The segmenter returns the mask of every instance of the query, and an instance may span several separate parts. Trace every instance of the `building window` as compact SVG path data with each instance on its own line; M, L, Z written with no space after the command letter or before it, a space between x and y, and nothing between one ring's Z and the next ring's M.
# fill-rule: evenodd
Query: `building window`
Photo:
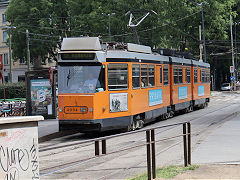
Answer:
M141 67L141 87L144 88L148 87L148 69L146 64L142 64Z
M108 67L108 88L109 90L124 89L128 89L128 65L126 64L109 64Z
M164 65L163 68L163 79L164 85L168 85L168 65Z
M9 53L4 53L2 56L4 64L5 65L9 65L8 54Z
M3 37L2 41L5 43L6 43L8 38L8 34L7 31L3 31Z
M194 83L197 83L198 82L198 78L197 69L194 69Z
M43 56L41 59L41 61L42 65L46 65L46 57Z
M8 76L4 76L5 80L5 83L9 82L9 77Z
M191 72L190 67L187 67L186 72L186 81L187 83L191 83Z
M19 60L20 64L25 64L25 57L24 57Z
M6 18L5 14L2 14L2 23L6 23Z
M174 66L174 84L181 84L183 80L183 71L182 67Z
M140 65L138 64L133 64L132 67L132 85L134 89L139 88L140 88Z
M149 65L149 69L148 67L149 73L149 87L154 87L155 85L155 66L153 65Z
M25 81L25 76L18 76L18 82Z

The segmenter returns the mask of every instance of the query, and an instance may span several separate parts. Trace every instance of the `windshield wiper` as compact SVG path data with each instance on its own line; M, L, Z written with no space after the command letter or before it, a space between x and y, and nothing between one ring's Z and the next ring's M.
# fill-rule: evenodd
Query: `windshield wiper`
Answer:
M67 86L68 86L70 78L71 78L70 75L70 70L69 68L69 72L67 76Z

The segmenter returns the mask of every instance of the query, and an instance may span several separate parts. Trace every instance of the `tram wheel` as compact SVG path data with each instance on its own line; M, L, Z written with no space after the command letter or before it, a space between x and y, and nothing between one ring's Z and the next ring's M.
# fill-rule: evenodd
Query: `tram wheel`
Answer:
M205 103L205 107L208 107L208 103L206 101Z
M162 119L164 120L168 119L168 113L166 113L162 115Z
M173 110L172 112L171 110L168 114L168 118L173 118L174 114Z
M140 129L143 128L144 124L144 121L142 120L137 120L136 123L136 129Z
M192 112L193 110L193 106L191 106L193 105L189 106L189 112Z

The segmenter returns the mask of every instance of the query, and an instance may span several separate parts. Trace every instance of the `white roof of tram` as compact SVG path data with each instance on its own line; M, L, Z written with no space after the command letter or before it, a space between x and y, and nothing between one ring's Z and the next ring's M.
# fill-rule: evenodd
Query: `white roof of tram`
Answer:
M63 51L80 50L94 50L99 51L97 50L102 50L102 49L99 38L97 37L77 37L75 38L64 38L62 43L61 50Z
M74 38L64 38L62 44L61 51L58 53L96 53L96 57L98 62L106 62L107 57L108 58L121 59L135 59L141 62L141 60L163 61L169 62L169 56L160 55L160 54L152 52L151 47L147 46L129 43L126 44L128 48L124 49L107 49L102 46L98 37L76 37ZM193 60L193 61L188 59L176 57L171 57L173 63L174 62L187 64L191 64L192 61L194 65L197 65L209 67L211 66L207 63L205 63Z

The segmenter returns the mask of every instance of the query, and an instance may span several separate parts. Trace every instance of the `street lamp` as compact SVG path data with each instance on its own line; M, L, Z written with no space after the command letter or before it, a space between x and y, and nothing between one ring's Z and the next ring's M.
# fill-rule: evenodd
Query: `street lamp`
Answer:
M117 13L111 13L107 14L105 13L101 13L105 16L108 16L108 29L109 39L111 42L111 23L110 25L111 21L110 23L111 19L111 16L115 15Z
M0 28L7 29L8 29L9 41L9 60L10 64L9 73L10 82L12 83L13 80L12 75L12 68L13 64L12 59L12 48L11 35L11 31L12 29L16 29L16 27L14 26L1 26Z
M204 19L204 6L209 4L205 1L202 2L197 5L201 6L202 12L202 19L203 33L203 41L204 55L204 62L207 62L206 57L206 50L205 35L205 27L204 22L205 24Z

